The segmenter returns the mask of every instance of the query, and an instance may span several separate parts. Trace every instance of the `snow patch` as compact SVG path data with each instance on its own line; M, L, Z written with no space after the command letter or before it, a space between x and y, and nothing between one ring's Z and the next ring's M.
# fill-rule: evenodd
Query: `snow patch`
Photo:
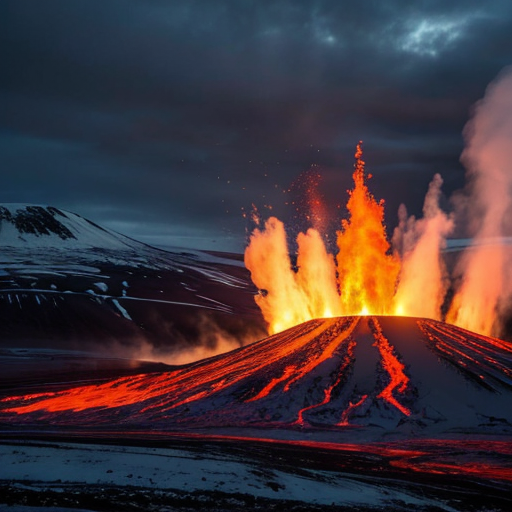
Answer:
M112 301L113 303L122 315L125 318L131 321L133 321L131 317L127 311L124 307L120 305L119 301L116 299L112 299Z
M102 282L98 282L94 283L94 285L96 288L104 293L106 293L108 290L108 286L106 283Z

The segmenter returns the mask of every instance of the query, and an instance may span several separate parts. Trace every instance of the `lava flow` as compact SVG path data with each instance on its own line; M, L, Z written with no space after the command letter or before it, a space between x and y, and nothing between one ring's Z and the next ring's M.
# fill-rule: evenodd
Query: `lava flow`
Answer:
M181 431L200 428L292 428L303 427L337 429L350 432L364 428L382 433L389 429L414 428L429 435L461 427L473 429L502 429L512 418L508 405L512 395L512 350L507 344L435 321L409 318L367 316L336 318L310 321L240 349L167 372L143 374L59 390L50 389L34 394L10 396L0 400L0 422L5 426L26 425L30 428L46 425L63 428L160 429L164 431Z
M347 406L353 398L353 391L340 393L355 363L354 350L358 342L360 317L346 317L339 319L316 320L306 323L280 334L222 356L163 374L142 375L117 379L111 382L77 387L73 389L6 398L1 402L2 416L68 423L90 421L99 424L111 421L112 414L122 423L165 420L169 425L180 423L191 413L195 418L194 425L213 422L220 425L249 424L256 422L303 425L311 419L337 425L342 421L348 422ZM388 374L381 390L377 385L369 400L375 403L382 401L405 416L411 413L393 394L399 384L398 394L403 396L408 380L395 368L398 363L393 357L390 345L382 350L383 338L377 322L368 318L377 328L374 334L375 344L382 356L381 368ZM262 409L272 411L272 417L259 416Z

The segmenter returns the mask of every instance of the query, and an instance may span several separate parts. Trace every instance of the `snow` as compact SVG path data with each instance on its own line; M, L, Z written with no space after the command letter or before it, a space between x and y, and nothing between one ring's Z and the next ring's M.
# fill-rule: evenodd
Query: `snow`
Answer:
M56 220L64 226L76 237L62 240L57 234L45 235L38 235L31 233L20 233L14 224L3 220L1 224L0 239L1 245L5 247L29 247L34 248L55 247L56 242L62 246L74 249L95 248L99 247L113 249L120 249L133 248L134 243L130 239L112 231L98 228L79 215L69 212L60 211L63 215L57 215ZM26 209L27 205L23 204L5 204L1 204L13 215ZM32 206L39 206L46 209L46 206L38 205L28 205Z
M122 298L124 300L137 301L141 301L157 303L177 305L194 307L195 308L199 308L208 309L227 312L231 312L231 310L228 310L223 307L219 305L213 305L209 306L207 305L188 302L177 301L154 299L143 298L127 296Z
M46 299L45 295L49 295L60 296L61 294L82 296L87 295L95 297L98 301L110 299L114 302L116 307L125 318L132 320L125 308L120 305L118 299L133 301L174 305L205 309L224 312L225 313L233 313L232 307L210 298L204 296L196 295L198 302L193 302L175 301L164 299L157 299L142 297L135 297L126 295L126 290L122 290L122 297L117 297L106 294L101 294L90 288L86 289L82 292L68 290L60 291L53 288L49 289L35 288L11 288L0 290L0 301L6 296L11 305L13 302L13 296L21 309L23 304L20 300L20 293L23 300L24 299L35 294L41 294L39 298Z
M377 506L397 499L412 506L421 503L420 499L404 491L387 488L368 478L366 482L346 474L306 469L299 474L267 467L263 468L242 456L235 456L216 451L157 448L67 443L39 442L35 445L29 442L10 443L4 441L0 446L0 480L47 483L58 489L61 482L64 487L71 483L145 487L155 490L180 490L192 493L196 491L250 494L257 497L299 501L309 503L330 505L334 503L368 505Z
M447 239L445 252L457 251L469 247L473 247L485 245L485 246L492 245L512 245L512 237L495 237L491 238L483 239L476 241L470 238L451 239Z
M183 265L186 268L192 269L202 274L207 277L212 281L223 284L233 287L238 288L246 288L246 281L243 280L230 275L216 269L209 269L203 268L199 266Z
M179 246L164 244L153 244L155 247L171 253L180 254L185 254L191 256L195 259L200 262L235 266L245 268L245 265L242 259L235 259L227 255L224 257L220 254L216 255L200 250Z
M96 288L104 293L106 293L108 290L108 286L106 283L102 282L98 282L94 283L94 285Z
M215 304L218 308L218 310L223 311L228 313L232 313L233 312L233 308L216 300L200 295L195 295L199 298L206 300Z
M124 307L120 305L119 301L116 299L112 299L113 304L114 304L119 311L123 317L131 321L132 321L132 318Z

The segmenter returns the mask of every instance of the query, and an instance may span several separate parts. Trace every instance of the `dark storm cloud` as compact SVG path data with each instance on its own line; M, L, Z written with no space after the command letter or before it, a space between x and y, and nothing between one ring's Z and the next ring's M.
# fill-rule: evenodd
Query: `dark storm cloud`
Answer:
M471 106L512 55L512 6L502 1L415 2L261 1L15 1L0 3L1 72L0 77L2 201L50 203L73 210L134 235L208 236L208 240L229 237L243 241L242 208L271 202L284 211L285 189L314 162L322 167L327 199L333 205L344 201L344 190L349 186L354 144L363 138L376 197L387 197L389 224L393 224L399 202L406 201L411 212L419 212L427 184L435 172L442 172L447 193L462 185L463 170L457 161L462 147L461 132Z

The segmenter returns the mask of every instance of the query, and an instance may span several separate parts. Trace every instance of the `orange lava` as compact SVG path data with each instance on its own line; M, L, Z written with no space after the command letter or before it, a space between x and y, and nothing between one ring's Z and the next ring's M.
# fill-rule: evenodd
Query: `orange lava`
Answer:
M338 424L338 426L349 426L350 424L348 420L353 411L359 407L365 402L369 395L365 394L361 396L361 398L355 403L349 402L349 404L347 408L343 411L342 415L341 420Z
M298 417L295 423L302 426L305 425L304 415L307 411L315 409L327 404L331 401L331 398L333 390L341 381L344 376L344 373L351 361L355 344L355 341L351 340L348 340L348 350L346 355L338 371L337 377L335 381L324 389L324 396L323 400L317 403L308 406L298 411Z
M373 325L373 332L375 340L375 344L380 352L382 359L382 364L384 368L388 373L390 378L390 382L377 397L385 400L407 416L411 414L410 410L404 406L395 398L394 393L405 393L409 380L404 371L405 367L396 357L393 352L393 349L388 340L383 335L380 325L374 317L371 321Z
M392 314L395 286L400 267L399 259L389 253L390 246L385 234L383 201L377 202L368 189L366 182L371 176L366 176L360 142L355 153L356 163L353 175L354 187L349 193L348 203L349 219L343 220L337 241L339 251L336 259L327 251L320 233L312 228L298 235L297 269L292 269L284 224L275 217L271 217L265 222L264 229L257 228L253 231L244 259L253 281L260 291L255 299L268 325L270 335L311 319L347 315Z
M341 293L342 310L344 314L366 314L375 315L392 314L392 305L396 282L400 268L400 263L395 256L388 254L390 246L387 240L384 225L384 201L377 202L368 189L365 181L372 176L366 177L362 155L361 143L359 143L355 154L356 162L353 175L354 189L350 191L347 206L349 213L349 220L342 220L342 229L338 234L337 244L339 249L337 257L338 280Z
M134 405L141 414L149 415L156 410L159 414L219 393L256 372L266 374L267 368L293 360L284 367L282 379L270 379L259 391L255 392L253 400L265 398L281 382L285 382L285 390L301 379L309 376L309 372L331 356L339 345L348 338L358 320L347 318L342 321L334 319L323 322L315 321L295 327L277 337L271 337L259 343L242 348L244 357L240 357L238 350L213 359L205 360L179 370L158 374L140 375L120 378L106 383L82 386L61 391L11 397L0 400L3 406L2 413L14 413L18 415L38 412L44 417L48 413L90 411ZM270 371L270 376L276 372Z
M285 367L280 377L274 378L255 396L247 400L249 402L259 400L267 396L275 389L277 385L284 382L283 392L288 392L291 386L308 375L313 370L322 363L333 356L334 352L339 348L341 344L348 341L350 336L358 322L358 319L348 319L350 323L344 323L344 328L338 333L325 330L328 334L325 346L320 350L311 349L309 358L293 365L289 365Z

